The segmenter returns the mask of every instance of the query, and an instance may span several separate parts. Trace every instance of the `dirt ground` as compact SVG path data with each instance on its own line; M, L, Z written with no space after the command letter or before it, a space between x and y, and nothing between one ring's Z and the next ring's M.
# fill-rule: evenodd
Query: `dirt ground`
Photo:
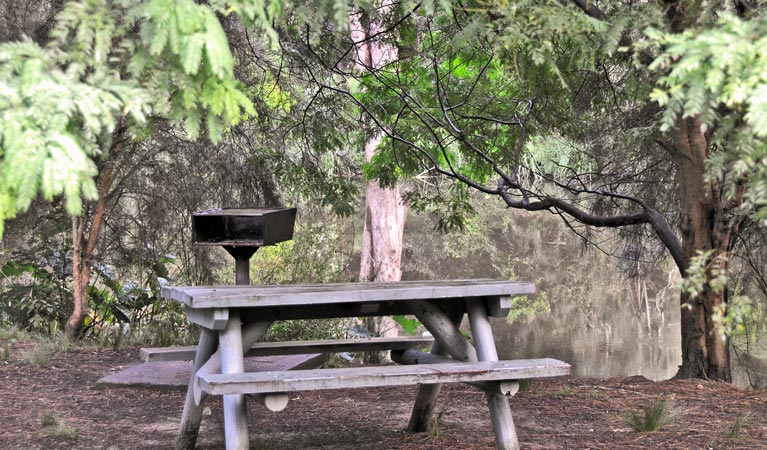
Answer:
M526 449L767 449L767 394L706 381L672 381L654 382L638 377L606 380L563 378L536 381L510 400L521 446ZM20 345L14 344L0 361L0 449L172 449L184 397L181 391L126 388L95 389L94 385L101 376L138 362L138 350L82 349L54 355L43 368L19 360ZM248 404L252 449L493 449L494 439L483 394L470 386L452 385L443 389L436 411L440 417L431 433L411 434L404 431L416 388L308 392L293 395L286 410L274 414L258 404ZM658 399L671 400L676 413L674 421L659 432L633 432L626 423L626 417ZM220 399L209 400L210 415L203 418L198 449L223 449L223 425ZM746 417L738 438L726 437L739 417Z

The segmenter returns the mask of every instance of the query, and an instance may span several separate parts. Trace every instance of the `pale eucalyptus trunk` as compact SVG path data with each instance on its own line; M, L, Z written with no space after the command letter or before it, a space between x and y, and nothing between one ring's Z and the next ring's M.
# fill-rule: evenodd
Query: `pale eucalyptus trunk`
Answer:
M400 281L402 272L401 267L402 246L405 221L408 209L402 198L399 186L383 188L377 180L366 181L365 196L365 216L359 280L364 281ZM356 64L360 71L376 71L397 58L397 49L384 43L375 37L380 30L380 24L367 22L359 14L352 17L351 24L351 37L357 43ZM389 336L395 336L399 333L396 324L390 317L368 320L367 326L373 328L373 333ZM365 161L370 162L382 140L382 133L369 126L369 136L365 144ZM385 9L391 6L380 6Z

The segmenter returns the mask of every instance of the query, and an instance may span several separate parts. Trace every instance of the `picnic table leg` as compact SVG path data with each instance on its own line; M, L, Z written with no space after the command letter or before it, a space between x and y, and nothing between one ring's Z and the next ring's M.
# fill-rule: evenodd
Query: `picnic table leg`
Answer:
M188 388L175 447L176 450L191 450L195 447L201 421L203 409L203 405L195 403L193 390L196 380L196 373L204 364L217 348L217 334L211 330L203 329L201 333L194 361L192 373Z
M496 440L496 445L499 450L519 450L519 445L507 396L486 390L487 399ZM498 361L498 356L485 304L481 299L466 300L471 330L479 361Z
M242 353L244 356L252 345L258 341L266 332L273 322L267 321L265 322L256 322L250 323L241 327ZM217 373L221 373L222 364L220 351L216 351L210 356L205 364L197 370L197 377ZM201 404L207 396L201 389L197 381L193 387L194 399L197 404Z
M242 394L223 395L223 403L225 427L226 450L247 450L249 447L245 398ZM221 357L222 374L235 374L244 372L242 328L239 312L235 310L230 310L230 317L225 329L219 332L219 349Z
M406 431L415 433L427 431L429 420L433 413L437 398L441 390L441 384L423 384L419 385L418 391L409 422ZM446 354L440 347L438 343L434 342L431 348L431 353L442 356Z
M433 413L437 398L441 390L441 384L420 384L407 429L408 432L423 432L427 431L428 423ZM464 313L462 309L458 309L446 315L453 328L458 329L463 318ZM431 348L430 353L441 356L446 356L449 352L436 339ZM433 313L433 308L421 305L414 310L422 323L426 324L423 317L431 314L425 312L427 309ZM444 324L444 317L435 321L441 324ZM435 320L430 319L426 319L433 327ZM441 328L445 325L437 325Z

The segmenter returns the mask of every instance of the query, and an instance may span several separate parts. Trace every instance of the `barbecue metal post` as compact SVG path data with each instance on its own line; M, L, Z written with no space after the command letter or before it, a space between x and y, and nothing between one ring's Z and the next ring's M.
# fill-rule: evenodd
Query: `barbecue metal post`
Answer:
M250 277L249 273L250 267L250 259L254 253L258 250L259 247L253 246L242 247L224 246L224 247L231 256L235 258L235 285L250 285Z

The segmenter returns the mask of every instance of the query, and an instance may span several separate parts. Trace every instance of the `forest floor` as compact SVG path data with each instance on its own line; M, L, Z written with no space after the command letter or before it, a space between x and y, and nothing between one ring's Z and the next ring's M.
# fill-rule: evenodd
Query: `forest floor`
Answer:
M529 387L510 399L521 446L526 449L762 449L767 447L767 393L746 390L722 383L699 381L672 381L652 382L640 377L601 380L569 377L533 381ZM34 365L21 359L26 344L0 342L3 349L0 361L0 449L172 449L184 398L184 392L141 388L95 388L96 381L104 375L139 362L137 348L119 350L86 348L54 354L43 364ZM495 449L489 415L481 392L468 386L450 385L443 390L436 408L438 419L429 433L412 434L405 431L416 387L296 393L285 410L274 414L257 404L249 404L249 425L252 449L294 449L313 448L346 450L375 449ZM659 432L634 432L627 424L627 418L659 399L670 401L674 419ZM223 424L220 398L209 399L210 415L204 417L197 449L223 449Z

